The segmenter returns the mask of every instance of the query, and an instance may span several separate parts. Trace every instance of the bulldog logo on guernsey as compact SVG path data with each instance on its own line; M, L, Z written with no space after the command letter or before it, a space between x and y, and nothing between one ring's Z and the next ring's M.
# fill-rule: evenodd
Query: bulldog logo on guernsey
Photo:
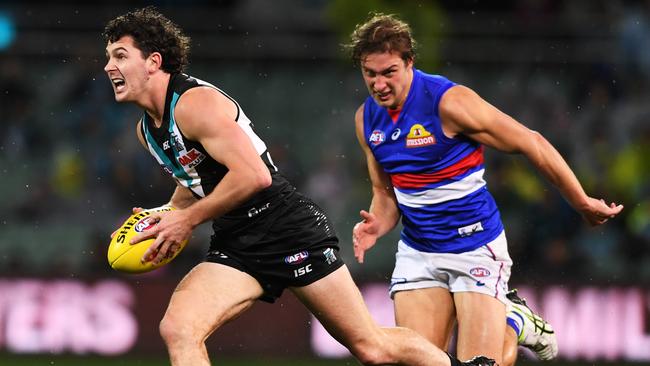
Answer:
M371 135L370 134L369 141L375 146L380 144L385 141L385 135L383 131L379 130L374 130Z
M406 138L406 147L411 148L432 145L436 143L435 137L429 132L420 124L414 124L411 128L409 133Z

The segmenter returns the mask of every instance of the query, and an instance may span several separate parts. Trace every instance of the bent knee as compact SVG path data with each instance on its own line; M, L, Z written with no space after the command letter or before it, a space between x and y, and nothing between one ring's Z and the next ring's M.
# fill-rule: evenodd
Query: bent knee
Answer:
M350 350L357 359L364 365L377 365L394 364L396 359L387 351L387 347L382 346L381 342L373 342L363 341L352 345Z
M174 324L174 321L166 317L164 317L159 324L159 331L162 338L167 342L177 338L179 336L176 328Z
M195 333L187 324L187 323L173 317L165 315L159 324L159 332L165 343L170 344L192 341L196 338L194 334Z

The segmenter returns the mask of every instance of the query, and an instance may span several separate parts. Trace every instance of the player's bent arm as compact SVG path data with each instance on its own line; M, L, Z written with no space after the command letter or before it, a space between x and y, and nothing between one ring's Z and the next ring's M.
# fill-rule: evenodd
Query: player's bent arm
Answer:
M260 157L249 138L239 126L235 120L237 108L233 102L214 89L206 87L198 87L185 92L179 101L175 110L175 117L179 127L187 138L200 142L210 156L218 162L227 167L228 171L212 192L187 208L192 225L196 226L205 221L221 216L240 205L253 195L271 184L270 172Z
M188 207L196 202L197 200L189 189L177 183L176 187L168 204L169 205L177 209L183 209Z
M393 229L397 224L400 217L400 213L392 184L388 175L376 160L365 140L364 134L363 121L364 105L362 104L355 114L355 130L358 141L365 155L373 194L369 212L375 215L379 222L379 230L378 237L382 236Z
M561 193L576 210L583 212L593 205L592 199L588 197L575 175L557 150L539 133L529 129L487 102L469 88L462 86L456 86L449 89L443 96L439 106L440 116L445 134L450 137L462 134L480 143L508 153L520 153L526 156L531 162Z

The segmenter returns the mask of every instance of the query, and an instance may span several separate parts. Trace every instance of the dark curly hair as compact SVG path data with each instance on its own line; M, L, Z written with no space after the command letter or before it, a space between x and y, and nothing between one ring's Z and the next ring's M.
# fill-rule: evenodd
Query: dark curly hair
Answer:
M391 14L387 15L380 13L371 13L369 19L364 23L357 25L351 35L351 42L342 46L349 52L349 54L355 66L360 66L363 58L370 53L396 51L404 61L414 60L416 53L416 43L411 34L411 30L408 24Z
M188 63L189 55L190 38L184 35L181 29L175 24L164 16L152 5L144 8L132 11L122 15L108 22L102 34L106 42L114 42L125 36L131 36L137 48L141 50L145 58L154 52L159 52L162 56L162 70L168 73L178 73L183 72Z

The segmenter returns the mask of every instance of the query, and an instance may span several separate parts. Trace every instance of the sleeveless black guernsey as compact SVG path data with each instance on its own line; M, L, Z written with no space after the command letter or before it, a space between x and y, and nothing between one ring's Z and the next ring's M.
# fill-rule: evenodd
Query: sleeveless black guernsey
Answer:
M252 123L235 100L220 89L209 83L184 74L172 74L167 90L164 113L161 126L156 128L151 117L145 112L141 121L141 133L150 152L166 172L172 175L177 182L191 191L196 198L202 198L211 193L228 171L226 167L213 159L199 142L187 139L178 127L174 117L175 106L183 93L195 87L210 87L221 93L232 101L237 107L236 122L249 138L272 175L272 184L252 197L237 208L214 220L213 225L216 231L225 231L231 234L247 229L256 220L249 220L271 202L288 199L296 190L278 171L272 160L265 144L254 132Z

